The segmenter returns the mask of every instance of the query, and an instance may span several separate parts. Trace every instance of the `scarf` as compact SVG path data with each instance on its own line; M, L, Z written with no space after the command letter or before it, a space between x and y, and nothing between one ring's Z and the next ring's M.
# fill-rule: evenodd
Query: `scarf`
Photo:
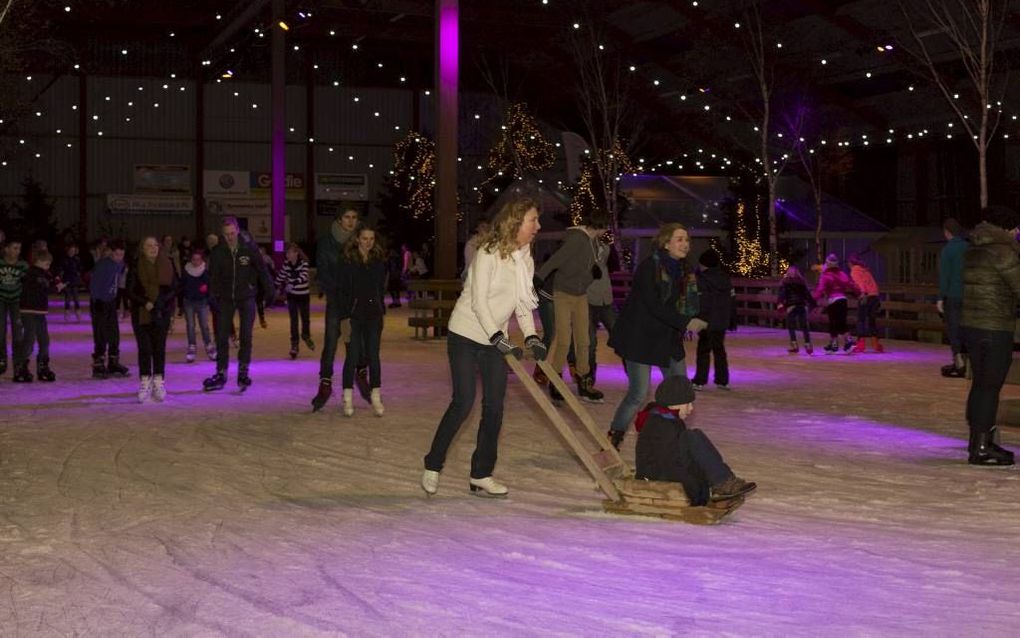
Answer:
M691 287L687 271L686 262L671 257L666 250L661 249L652 254L656 264L657 277L659 288L660 301L667 301L675 291L679 291L677 297L676 308L679 313L686 316L694 316L697 312L696 304L692 304L691 301L696 301L696 293L691 300Z
M530 311L538 307L538 296L535 290L533 281L534 273L534 263L530 253L531 245L527 245L510 254L515 266L517 299L524 308Z
M172 286L176 268L173 262L172 255L161 246L156 261L156 265L158 269L158 285L165 286ZM140 261L142 261L144 257Z
M138 280L144 292L144 296L147 301L155 304L159 296L160 280L160 267L159 258L154 264L143 256L138 259L137 268L137 274ZM144 305L139 305L139 323L143 325L151 323L151 312L147 310Z

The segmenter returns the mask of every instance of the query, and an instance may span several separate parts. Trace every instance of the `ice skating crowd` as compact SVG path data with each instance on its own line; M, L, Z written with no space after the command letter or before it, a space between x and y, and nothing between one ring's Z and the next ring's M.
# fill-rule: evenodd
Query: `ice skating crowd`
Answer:
M446 345L453 394L422 463L421 489L435 495L450 445L472 411L480 378L482 411L468 482L472 494L500 498L510 491L494 477L508 376L507 357L547 360L559 374L566 365L580 400L602 404L605 395L597 389L597 326L607 329L609 346L622 361L628 384L608 427L607 438L618 450L633 423L636 431L636 478L681 482L693 506L748 495L757 485L736 476L705 433L685 424L710 376L719 391L731 388L725 336L735 326L734 290L719 253L710 247L691 265L689 230L679 223L664 223L652 240L653 251L636 265L627 299L617 314L609 276L612 253L605 218L598 215L566 230L561 245L536 268L532 245L541 227L538 203L525 197L510 201L466 243L462 291L449 318ZM165 402L167 338L179 316L184 318L187 340L186 362L196 362L200 335L204 356L216 364L202 388L211 393L227 387L231 351L236 349L238 391L250 388L254 323L266 325L265 306L285 302L290 320L290 359L316 347L310 324L311 263L299 244L289 244L279 270L236 220L227 216L201 249L185 238L144 236L130 261L124 242L99 240L82 256L72 244L57 261L43 240L27 245L0 232L0 375L8 370L7 332L10 327L13 382L56 382L47 321L51 294L64 295L64 321L81 320L80 291L86 291L93 338L92 377L99 379L128 377L132 372L121 357L119 320L128 316L137 347L138 402ZM968 464L1013 465L1014 454L999 445L995 422L1000 392L1011 364L1017 303L1020 298L1020 218L1012 209L994 206L983 209L980 223L970 233L952 218L944 222L945 245L940 255L938 312L943 316L952 356L942 375L972 379L965 410L969 427ZM314 412L326 407L332 395L337 348L344 343L340 403L343 415L354 415L354 389L383 417L380 341L387 307L398 307L404 280L428 273L425 256L402 246L388 251L383 237L350 208L342 213L315 246L315 281L326 305L317 390L311 402ZM825 355L884 352L876 324L880 306L879 285L860 255L847 255L848 271L836 253L820 264L818 282L813 288L795 266L788 267L780 283L775 306L785 315L790 354L814 354L808 317L819 307L829 316ZM537 365L533 377L559 406L564 398ZM697 338L695 374L688 379L684 341ZM850 336L849 300L857 299L856 335ZM510 338L511 316L525 337L519 346ZM652 367L660 369L663 381L652 391Z

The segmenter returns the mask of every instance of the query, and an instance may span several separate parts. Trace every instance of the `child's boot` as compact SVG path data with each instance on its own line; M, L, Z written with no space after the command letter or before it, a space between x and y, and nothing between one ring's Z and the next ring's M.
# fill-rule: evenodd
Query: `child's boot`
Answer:
M372 388L370 393L371 403L374 413L378 417L382 417L384 414L384 406L381 400L381 395L380 388Z
M884 348L877 336L872 336L872 342L873 348L876 353L884 353Z
M152 376L144 375L140 377L140 382L137 396L139 403L145 403L150 398L152 394L153 381Z
M798 354L799 350L798 342L795 340L791 340L789 347L787 351L791 354Z
M105 363L105 357L93 355L92 360L91 377L95 379L104 379L108 378L108 375Z
M107 373L109 376L126 377L129 375L129 370L125 365L120 364L118 356L110 356L107 363Z
M342 409L343 415L348 417L353 416L354 412L353 399L353 388L344 388L342 398Z
M36 377L39 381L48 382L52 382L56 381L55 375L49 366L49 359L38 358L37 361L37 370Z
M14 383L30 383L34 380L32 375L29 370L27 361L19 363L16 363L13 379Z
M157 402L163 402L166 397L166 389L163 375L154 375L152 379L151 395L153 400Z
M607 437L612 445L616 450L619 450L625 435L625 431L610 429L607 433Z

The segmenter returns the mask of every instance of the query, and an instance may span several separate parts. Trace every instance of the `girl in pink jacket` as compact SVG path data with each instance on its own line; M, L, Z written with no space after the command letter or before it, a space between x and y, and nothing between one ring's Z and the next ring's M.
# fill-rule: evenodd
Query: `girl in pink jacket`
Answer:
M826 304L826 312L829 316L829 324L830 342L824 349L827 354L833 354L842 349L845 353L850 354L854 344L848 333L847 319L848 307L848 297L856 297L859 293L858 288L846 273L841 270L838 256L833 253L827 256L820 279L813 295L815 299Z

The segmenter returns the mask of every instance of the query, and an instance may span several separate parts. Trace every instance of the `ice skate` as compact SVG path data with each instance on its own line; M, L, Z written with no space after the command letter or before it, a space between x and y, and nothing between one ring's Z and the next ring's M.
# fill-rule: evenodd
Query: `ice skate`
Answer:
M39 381L46 382L55 382L57 378L49 366L49 359L41 359L37 361L36 377Z
M854 339L849 336L845 337L842 349L843 353L849 355L854 353L856 343Z
M825 354L834 354L839 351L837 340L833 338L824 348Z
M264 315L260 315L259 318L259 322L260 326L263 330L268 328L268 324L266 319Z
M382 417L385 411L384 406L381 400L380 388L372 388L370 395L370 400L374 414L378 417Z
M536 366L532 376L533 379L538 385L543 386L549 383L549 379L541 369Z
M242 394L251 386L253 382L249 375L247 370L243 369L238 372L237 384L238 392Z
M163 402L166 397L166 389L163 375L154 375L152 379L151 392L152 399L157 402Z
M193 345L188 345L186 355L186 363L191 363L195 362L197 349L195 345L191 344Z
M297 358L299 350L298 349L298 342L292 342L290 347L289 354L290 359L293 360Z
M505 498L508 494L508 487L497 482L490 476L485 478L477 479L473 478L469 479L469 484L470 492L474 495L482 497L495 498Z
M367 402L371 402L371 388L368 376L368 372L367 368L357 368L355 372L355 385L357 388L360 396Z
M217 357L217 351L215 345L211 344L206 344L205 349L207 357L210 361L215 361Z
M710 491L712 501L717 501L735 498L748 495L754 491L757 487L756 483L747 481L735 476L731 476L723 482L712 487Z
M28 368L28 363L26 362L21 364L16 364L14 375L12 380L16 383L31 383L34 379Z
M105 366L104 357L100 356L93 356L92 360L91 377L95 379L107 379L109 375Z
M353 416L354 412L353 399L353 388L344 388L342 396L342 412L344 416L349 417Z
M212 376L203 380L203 390L207 392L221 390L225 387L227 379L225 373L218 371Z
M140 379L140 383L137 395L138 403L144 403L149 400L152 394L152 388L153 382L151 377L147 375L143 375Z
M302 339L307 349L311 351L315 351L315 344L313 340L310 336L306 336L302 338Z
M616 450L619 450L625 435L625 431L620 430L610 429L607 433L607 437L612 445Z
M554 384L550 382L548 387L551 401L557 407L562 407L564 403L564 398L556 388Z
M109 356L106 368L107 376L121 377L121 378L129 376L129 369L125 366L119 363L119 356Z
M982 433L972 433L968 449L968 463L972 465L989 466L1011 466L1015 464L1014 453L998 445L995 441L995 427L989 431Z
M880 340L876 335L872 339L872 344L873 350L877 353L884 353L884 348Z
M799 351L798 341L792 340L787 350L788 353L793 354L797 354Z
M813 346L811 342L807 342L806 344L805 342L805 350L806 354L811 355L813 354Z
M312 400L313 412L316 412L322 409L328 401L332 393L331 379L327 378L322 378L320 381L317 394Z
M591 375L589 374L581 377L578 382L578 394L582 400L591 403L604 403L604 394L593 387L593 381Z
M440 476L440 472L436 471L426 470L423 473L421 480L421 486L427 495L431 496L437 493Z
M580 377L577 371L575 363L568 363L568 370L571 380L575 383L579 382Z
M858 338L852 349L854 353L864 353L866 350L866 338Z

